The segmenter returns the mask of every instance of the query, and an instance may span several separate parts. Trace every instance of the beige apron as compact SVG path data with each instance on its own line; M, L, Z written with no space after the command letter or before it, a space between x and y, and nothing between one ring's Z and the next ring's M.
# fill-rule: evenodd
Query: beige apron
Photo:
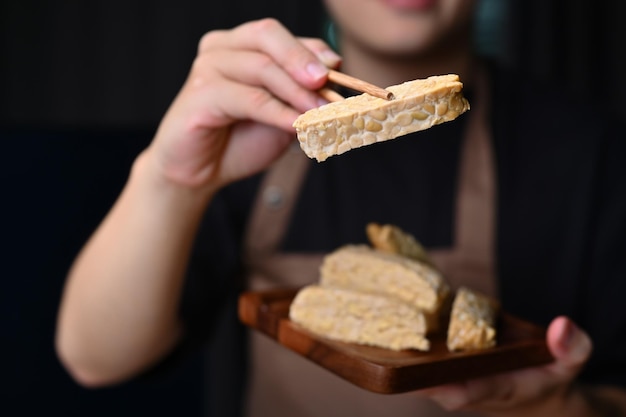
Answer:
M250 332L250 376L245 408L247 417L389 416L434 417L448 415L433 403L409 393L394 395L375 394L354 386L256 332ZM491 295L496 295L494 251L495 183L490 136L487 118L486 87L483 82L476 86L479 94L473 102L463 143L456 210L456 225L453 248L444 250L429 250L429 254L454 288L465 284ZM246 260L250 273L249 288L257 290L271 288L300 286L318 281L319 275L318 269L324 254L282 254L278 251L303 179L311 162L295 143L266 175L252 213L245 242ZM457 412L458 416L471 414Z

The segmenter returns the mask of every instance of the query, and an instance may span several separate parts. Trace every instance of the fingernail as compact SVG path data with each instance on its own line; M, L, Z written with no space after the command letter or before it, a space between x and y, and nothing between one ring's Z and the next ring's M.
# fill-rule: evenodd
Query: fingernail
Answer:
M323 61L325 65L329 67L333 67L338 64L341 60L341 57L331 50L325 50L320 53L320 54L319 58Z
M568 350L571 348L575 334L575 329L572 323L568 320L567 322L566 320L562 331L562 344L563 348Z
M307 65L306 68L307 73L315 80L317 80L327 75L328 71L327 67L326 67L322 64L321 63L316 61L317 62L312 62Z

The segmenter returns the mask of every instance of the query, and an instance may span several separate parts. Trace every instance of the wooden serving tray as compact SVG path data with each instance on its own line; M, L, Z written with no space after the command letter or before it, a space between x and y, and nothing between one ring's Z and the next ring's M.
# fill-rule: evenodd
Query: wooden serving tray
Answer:
M444 332L430 335L431 347L429 353L412 350L398 351L333 341L313 334L294 323L288 317L290 303L297 292L296 288L263 292L244 292L239 299L239 318L246 325L267 335L275 341L352 383L369 391L386 394L400 393L485 376L496 373L549 363L553 360L545 342L545 329L500 311L497 327L498 346L484 350L461 352L449 352L446 346L446 336Z

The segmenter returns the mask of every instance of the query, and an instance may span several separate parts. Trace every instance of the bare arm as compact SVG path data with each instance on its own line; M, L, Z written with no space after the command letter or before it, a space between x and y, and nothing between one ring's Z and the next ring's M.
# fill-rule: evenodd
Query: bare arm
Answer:
M87 385L95 385L124 379L152 363L173 347L180 333L176 314L186 262L200 216L209 196L204 193L197 194L154 180L147 174L147 155L142 155L136 162L127 185L116 204L75 262L68 280L59 317L58 350L76 379Z
M319 104L320 96L313 91L325 83L327 68L320 60L325 56L327 65L330 49L320 41L297 39L273 19L247 23L230 31L209 32L203 39L188 79L162 121L153 142L135 161L129 180L115 205L78 256L69 274L58 318L57 351L68 370L81 383L92 386L114 383L129 378L152 364L174 347L182 332L177 314L184 274L198 224L213 195L220 187L264 169L284 151L293 137L292 124L298 114Z

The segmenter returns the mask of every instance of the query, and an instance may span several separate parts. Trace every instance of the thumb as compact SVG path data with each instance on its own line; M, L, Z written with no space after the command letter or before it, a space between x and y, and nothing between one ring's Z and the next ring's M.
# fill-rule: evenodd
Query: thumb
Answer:
M589 358L591 354L593 346L590 337L571 320L563 315L554 319L548 328L547 333L547 343L550 350L555 359L555 363L550 366L551 370L556 374L567 377L574 377Z

